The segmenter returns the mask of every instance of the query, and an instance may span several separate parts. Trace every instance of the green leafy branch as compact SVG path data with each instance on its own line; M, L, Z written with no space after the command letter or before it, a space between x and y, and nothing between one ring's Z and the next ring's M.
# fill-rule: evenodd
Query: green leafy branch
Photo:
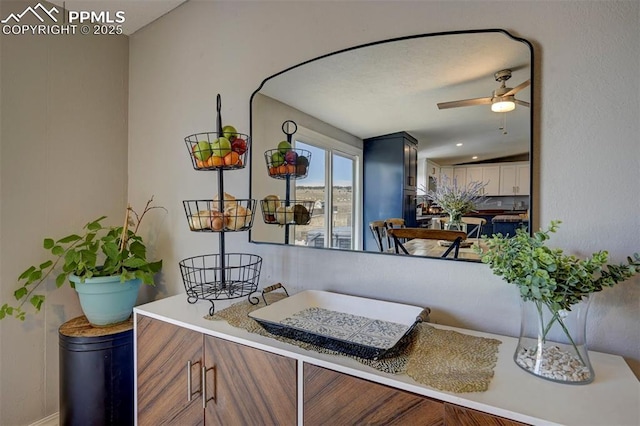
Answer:
M572 255L565 255L561 249L552 249L545 245L551 234L556 232L561 221L552 221L548 229L535 232L532 237L523 229L517 229L515 237L509 238L500 234L496 234L489 238L482 238L487 248L476 247L483 263L487 263L495 274L502 277L508 283L518 285L522 300L535 302L542 322L542 305L546 305L553 315L547 324L541 324L543 342L556 321L573 345L574 341L562 319L564 311L570 311L571 307L591 294L624 281L640 272L640 256L637 252L631 257L627 257L627 263L607 264L609 256L608 251L600 251L593 254L591 258L580 259Z
M565 255L561 249L552 249L545 245L551 234L556 232L561 221L552 221L548 229L536 232L531 237L524 228L516 230L516 235L510 238L497 234L483 240L488 248L484 251L478 247L483 262L488 264L494 273L509 283L518 285L523 300L539 300L550 306L554 311L561 309L570 310L571 306L579 302L588 295L626 280L640 272L640 255L636 253L627 259L627 263L615 264L607 264L609 256L608 251L600 251L593 254L591 258L580 259L572 255Z
M23 321L26 317L25 304L29 303L39 312L46 297L36 292L40 285L48 279L52 274L57 273L55 280L56 288L62 287L72 273L77 276L84 282L87 278L119 275L121 283L136 278L149 285L154 285L154 275L161 270L162 261L150 262L146 259L146 246L137 231L143 218L148 211L163 207L151 206L153 197L147 203L142 214L138 215L129 205L127 208L124 227L108 227L101 224L106 217L105 215L84 225L82 235L72 234L59 239L45 238L42 246L54 257L38 265L27 268L18 278L19 287L14 291L14 297L19 302L15 307L6 303L0 307L0 320L10 315ZM129 217L131 212L135 219ZM134 231L128 228L134 226ZM73 288L75 283L70 282Z

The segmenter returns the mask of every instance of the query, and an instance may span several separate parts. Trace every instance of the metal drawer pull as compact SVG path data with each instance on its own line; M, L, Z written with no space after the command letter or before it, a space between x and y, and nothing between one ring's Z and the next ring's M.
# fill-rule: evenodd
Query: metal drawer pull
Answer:
M191 393L192 385L192 379L191 370L192 364L190 360L188 360L187 363L187 401L190 402L192 401L192 391Z
M193 365L196 364L200 364L200 361L192 362L190 359L187 363L187 402L191 402L193 398L193 395L199 393L200 389L194 392L192 390L192 375L191 370Z
M215 367L208 368L205 366L203 366L201 372L202 370L202 403L203 409L206 409L207 402L213 400L215 401L215 370L214 373L214 391L213 389L214 396L210 398L207 398L206 382L207 384L206 377L207 371L216 369L215 368Z
M207 400L206 395L207 391L206 390L206 370L207 372L206 366L202 366L202 401L203 409L207 408L206 407Z

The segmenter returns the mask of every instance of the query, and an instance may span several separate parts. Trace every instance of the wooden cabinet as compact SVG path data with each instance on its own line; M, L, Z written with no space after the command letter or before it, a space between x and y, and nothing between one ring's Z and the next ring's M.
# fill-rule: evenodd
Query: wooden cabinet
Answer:
M137 321L138 425L179 424L183 425L256 424L295 425L297 420L297 364L296 360L234 343L143 316L138 314Z
M517 164L500 165L500 195L512 195L525 196L530 195L530 167L528 163Z
M443 425L445 410L442 402L330 370L304 363L304 392L303 401L305 426L374 424L379 425Z
M413 227L417 226L416 216L417 156L417 140L404 131L392 134L365 139L363 147L363 193L364 207L363 224L364 250L378 251L378 247L368 227L369 222L391 218L404 218L406 226Z
M304 363L304 426L376 424L381 425L468 426L520 426L525 424L500 417L422 396L316 366Z
M526 424L503 418L478 411L462 407L448 403L444 403L445 417L445 425L468 426L476 426L480 425L487 426L520 426Z

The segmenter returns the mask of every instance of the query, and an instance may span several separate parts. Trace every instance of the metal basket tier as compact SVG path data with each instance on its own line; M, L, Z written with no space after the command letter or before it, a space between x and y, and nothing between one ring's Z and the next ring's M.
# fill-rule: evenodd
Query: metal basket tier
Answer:
M260 200L261 208L264 222L268 224L291 225L305 225L309 224L313 213L315 202L306 200L289 200L288 203L284 200L280 201L272 200Z
M266 150L264 155L269 176L278 179L301 179L307 177L309 167L311 160L311 152L304 149L290 149L286 151L276 149Z
M253 254L237 253L229 253L222 256L215 254L206 254L185 259L179 262L182 277L189 303L194 303L198 300L208 300L213 302L215 300L232 299L249 296L257 290L262 262L262 257ZM213 306L209 313L213 314Z
M221 204L219 200L184 200L183 204L189 228L193 231L200 232L231 232L248 230L252 227L255 211L256 201L252 199L237 199L229 200L225 199Z
M198 133L185 137L185 141L192 164L193 168L197 170L232 170L245 168L250 145L250 139L248 135L241 133L221 134L217 132L205 132L203 133ZM226 136L231 144L231 151L226 147L220 148L216 143L220 136Z

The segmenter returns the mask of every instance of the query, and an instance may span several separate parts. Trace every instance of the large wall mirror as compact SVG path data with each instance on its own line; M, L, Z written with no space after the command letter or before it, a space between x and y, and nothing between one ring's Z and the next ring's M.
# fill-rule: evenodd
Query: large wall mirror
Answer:
M258 200L256 215L249 239L255 243L287 244L296 246L480 261L472 246L479 244L478 235L513 234L518 227L528 227L533 209L531 171L533 54L531 44L502 30L478 30L410 36L353 47L304 62L265 79L251 97L251 198ZM389 227L449 230L444 210L424 197L425 192L442 182L455 180L459 186L482 181L487 199L463 218L464 242L451 242L441 235L399 240L407 251L398 250ZM453 244L456 249L443 256Z

